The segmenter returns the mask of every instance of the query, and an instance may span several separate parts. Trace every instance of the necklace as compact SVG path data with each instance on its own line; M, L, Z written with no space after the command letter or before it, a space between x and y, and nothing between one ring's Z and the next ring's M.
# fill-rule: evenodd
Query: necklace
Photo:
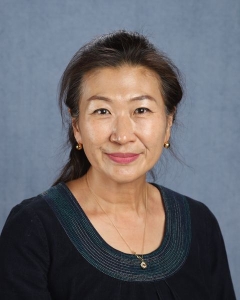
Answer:
M119 235L130 251L136 258L140 260L140 265L142 269L146 269L147 267L147 265L144 259L143 253L144 253L145 232L146 230L147 211L147 186L146 184L145 201L145 221L143 235L142 249L142 253L141 255L136 253L137 252L133 251L129 245L111 219L103 208L100 204L98 200L100 197L97 195L95 193L92 189L89 184L88 176L88 172L86 175L86 180L88 188L94 197L94 201L95 200L97 204L106 216Z

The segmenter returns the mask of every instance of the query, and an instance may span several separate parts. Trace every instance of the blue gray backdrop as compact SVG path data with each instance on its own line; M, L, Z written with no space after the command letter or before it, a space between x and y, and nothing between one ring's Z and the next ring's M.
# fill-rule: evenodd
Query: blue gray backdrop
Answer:
M67 0L0 0L0 148L0 230L11 208L23 199L40 193L51 185L66 157L61 147L65 138L57 105L57 87L59 79L68 61L81 45L97 35L118 29L136 30L148 35L153 42L170 56L184 74L186 83L185 101L178 115L179 125L175 133L175 145L187 165L179 164L172 156L166 157L164 167L159 163L157 182L206 203L218 218L225 240L233 279L237 295L240 300L240 219L240 204L239 200L240 188L239 174L240 170L240 31L240 0L151 0L147 1L143 0Z

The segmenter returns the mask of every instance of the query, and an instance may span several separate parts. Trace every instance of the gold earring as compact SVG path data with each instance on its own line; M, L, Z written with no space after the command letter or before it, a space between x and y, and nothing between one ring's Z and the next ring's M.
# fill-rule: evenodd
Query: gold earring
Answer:
M170 142L165 142L164 144L164 148L166 148L166 149L170 148Z
M77 151L78 150L81 150L82 148L82 144L80 143L79 142L76 146Z

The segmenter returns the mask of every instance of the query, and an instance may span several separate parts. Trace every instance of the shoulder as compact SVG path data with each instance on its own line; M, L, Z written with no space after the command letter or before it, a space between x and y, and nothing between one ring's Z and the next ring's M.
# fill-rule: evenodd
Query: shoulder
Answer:
M165 198L167 197L167 201L171 203L170 209L174 211L174 215L175 219L180 217L182 224L189 223L189 229L191 233L191 240L192 246L196 244L199 250L200 248L202 253L206 253L207 260L214 260L216 257L216 253L222 253L221 256L226 257L225 251L225 247L223 238L219 224L215 216L209 208L203 203L181 194L171 190L165 187L157 186Z
M34 197L24 200L17 205L13 207L6 221L4 228L5 230L9 227L15 225L13 224L18 224L18 226L20 226L24 224L33 223L40 223L40 220L39 215L47 212L48 211L48 207L46 203L43 198L39 195L39 196Z
M47 224L43 224L43 223L37 212L39 207L44 207L44 203L42 199L38 197L34 197L23 201L12 209L7 219L2 231L0 238L0 254L4 257L6 261L10 262L16 258L13 257L19 257L21 253L26 253L26 251L32 255L38 251L43 254L44 258L48 256L48 245L45 228ZM42 212L47 209L41 208ZM1 259L0 262L1 265Z
M163 186L157 185L156 185L159 189L162 193L163 192L170 197L174 197L175 198L179 201L187 201L187 202L192 213L199 213L210 218L214 218L215 220L215 217L211 211L207 206L207 205L202 202L201 202L183 194L181 194L177 192Z
M210 231L211 227L214 231L215 230L219 231L219 227L218 222L215 216L211 210L209 209L207 205L197 200L193 199L190 197L179 193L163 186L158 185L154 184L159 190L164 198L171 202L176 203L177 203L181 206L185 206L186 208L189 212L191 218L191 222L194 228L198 228L201 230L205 230Z
M29 223L33 225L35 223L40 224L40 222L36 212L40 210L38 209L45 210L45 205L44 201L40 196L36 196L38 197L35 197L24 200L20 203L14 207L12 209L6 221L2 234L8 230L15 226L19 229L26 226L29 227Z
M56 219L49 206L41 195L23 201L12 209L3 228L0 238L0 281L4 286L3 292L1 289L0 294L5 292L9 299L17 298L10 293L18 293L22 299L30 299L32 295L38 295L42 299L48 299L49 295L46 281L51 263L51 259L56 250L54 237L59 233L59 227Z
M4 257L6 262L16 261L17 257L20 265L20 262L28 264L30 260L36 262L46 270L50 259L49 253L53 251L52 246L60 234L62 237L62 229L56 217L44 197L44 193L35 197L24 200L13 208L10 213L3 228L0 238L0 257ZM0 266L4 263L0 258ZM51 187L48 191L52 189Z
M56 218L54 214L48 204L44 196L46 192L50 192L53 188L47 189L47 191L34 197L24 200L17 205L13 207L6 221L1 234L1 240L9 240L9 235L15 236L15 239L20 238L22 239L28 236L37 235L45 239L46 232L56 224Z

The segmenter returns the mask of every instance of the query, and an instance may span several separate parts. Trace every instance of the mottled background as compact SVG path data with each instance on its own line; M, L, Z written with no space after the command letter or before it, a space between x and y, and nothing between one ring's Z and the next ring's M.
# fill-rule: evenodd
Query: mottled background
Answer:
M57 106L57 87L61 74L72 56L81 45L97 35L118 29L136 30L147 35L155 44L169 55L184 74L186 85L185 100L178 115L179 125L175 133L175 144L181 158L185 161L185 165L177 162L173 157L168 156L163 168L159 163L157 182L206 203L218 218L225 240L233 279L237 295L240 300L240 233L240 204L239 200L240 188L239 174L240 170L240 45L240 0L203 0L199 1L185 0L117 0L67 0L0 0L0 153L0 230L12 206L24 199L35 195L45 190L51 185L66 157L62 147L65 136Z

